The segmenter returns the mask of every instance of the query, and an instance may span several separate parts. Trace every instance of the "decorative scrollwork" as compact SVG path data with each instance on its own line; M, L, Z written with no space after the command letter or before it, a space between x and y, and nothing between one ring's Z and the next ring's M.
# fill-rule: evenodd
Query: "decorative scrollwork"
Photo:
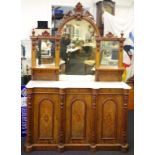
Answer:
M65 14L64 19L65 19L72 16L73 14L72 10L71 12L70 10L69 12Z
M77 19L78 20L80 20L84 17L91 18L89 19L94 20L94 19L93 15L88 11L86 9L85 11L81 3L80 2L78 3L77 4L73 11L70 11L67 13L66 14L64 17L64 19L71 17L73 17Z
M110 31L107 35L106 33L106 37L110 37L110 38L114 37L114 33L113 35Z
M43 33L42 31L42 36L50 36L50 33L46 31L44 31Z

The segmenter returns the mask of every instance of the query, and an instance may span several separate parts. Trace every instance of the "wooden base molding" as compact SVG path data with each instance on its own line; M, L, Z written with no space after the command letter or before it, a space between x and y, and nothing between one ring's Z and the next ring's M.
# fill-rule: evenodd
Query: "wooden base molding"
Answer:
M128 144L124 145L116 144L98 144L91 146L93 145L87 144L66 144L62 145L54 144L33 144L30 146L25 146L25 150L26 152L35 151L45 151L49 150L50 152L50 150L57 151L61 152L70 150L74 151L74 150L78 151L83 150L88 150L94 152L94 151L105 150L119 150L123 152L126 152L128 149Z

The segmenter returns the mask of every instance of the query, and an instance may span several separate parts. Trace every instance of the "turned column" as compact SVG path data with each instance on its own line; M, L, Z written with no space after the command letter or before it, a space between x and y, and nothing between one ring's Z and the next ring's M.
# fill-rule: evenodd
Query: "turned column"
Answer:
M64 111L65 97L65 90L64 89L60 89L59 91L60 97L60 123L59 138L59 142L58 149L59 151L63 151L64 149Z
M120 47L119 58L119 62L118 60L119 63L118 65L120 69L121 68L123 67L123 54L124 40L126 40L122 37L124 36L123 32L121 34L120 43Z
M128 117L128 98L129 90L124 90L124 97L123 112L123 126L122 137L123 135L122 140L122 151L127 151L128 147L127 140L127 131Z
M28 89L27 92L27 129L26 144L26 150L27 152L31 151L32 137L32 89Z
M91 150L94 151L96 150L96 105L97 95L97 91L98 90L94 89L92 91L92 139L91 146Z

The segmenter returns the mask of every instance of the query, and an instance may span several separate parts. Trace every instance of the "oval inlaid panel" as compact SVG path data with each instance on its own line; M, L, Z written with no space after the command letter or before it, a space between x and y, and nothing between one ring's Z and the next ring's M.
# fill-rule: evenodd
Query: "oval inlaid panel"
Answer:
M84 139L85 135L85 131L86 127L85 125L86 121L85 119L86 111L85 113L86 109L85 104L83 101L76 100L78 101L74 101L72 104L71 119L71 138L76 139Z
M39 120L40 124L39 125L39 138L44 139L45 137L45 139L49 138L49 139L53 137L53 115L54 117L53 112L53 103L49 100L44 100L40 103L40 107Z
M116 104L115 102L111 100L107 100L107 101L103 103L102 108L102 138L105 139L107 138L114 139L116 138Z

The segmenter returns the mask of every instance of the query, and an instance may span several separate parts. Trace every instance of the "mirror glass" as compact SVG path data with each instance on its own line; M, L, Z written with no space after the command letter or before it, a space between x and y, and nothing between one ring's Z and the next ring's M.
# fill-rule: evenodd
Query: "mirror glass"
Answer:
M90 74L94 74L95 58L96 41L95 40L95 30L92 25L88 22L84 20L71 20L65 24L62 30L62 34L60 44L60 62L63 61L65 61L65 69L63 73L70 75L79 75Z
M119 50L119 41L101 41L100 52L101 50L101 58L100 62L101 66L113 66L111 67L115 66L118 66L118 62Z
M55 41L53 41L46 39L42 39L38 41L36 49L37 53L36 51L37 55L36 53L36 62L37 66L41 67L54 66L55 66Z

